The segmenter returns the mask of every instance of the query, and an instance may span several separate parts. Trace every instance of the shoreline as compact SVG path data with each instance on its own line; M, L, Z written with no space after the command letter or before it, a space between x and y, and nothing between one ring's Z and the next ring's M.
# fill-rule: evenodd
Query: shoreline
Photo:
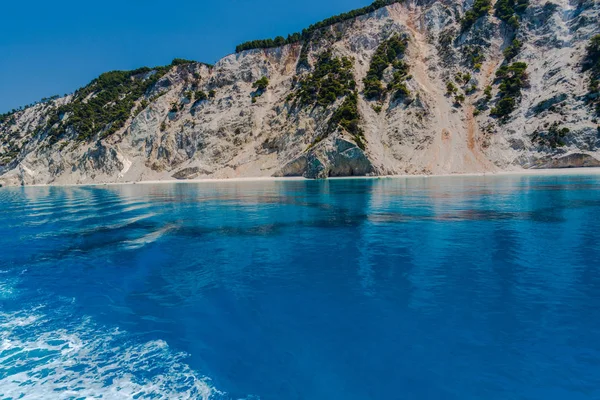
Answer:
M459 177L490 177L523 176L566 176L573 175L577 176L588 175L600 175L600 167L590 167L588 168L568 168L546 169L530 169L506 171L488 172L459 173L441 174L392 175L368 176L329 177L325 180L370 179L427 179ZM210 183L232 183L255 182L299 181L320 181L301 177L245 177L241 178L205 178L185 180L170 179L166 180L152 180L120 182L93 183L71 184L40 184L20 186L5 186L2 188L15 187L74 187L97 186L132 185L171 184Z

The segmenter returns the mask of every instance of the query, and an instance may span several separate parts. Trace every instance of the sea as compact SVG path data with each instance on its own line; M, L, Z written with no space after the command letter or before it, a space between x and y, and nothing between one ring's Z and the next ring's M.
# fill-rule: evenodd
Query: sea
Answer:
M522 175L186 183L53 187L0 188L0 399L212 399L284 400L503 399L600 399L600 175Z

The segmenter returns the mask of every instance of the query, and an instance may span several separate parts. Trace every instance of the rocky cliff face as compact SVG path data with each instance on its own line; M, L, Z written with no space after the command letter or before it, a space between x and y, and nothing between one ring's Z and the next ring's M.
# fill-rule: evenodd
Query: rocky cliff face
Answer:
M215 66L180 62L171 66L103 77L72 95L39 104L0 118L0 184L9 185L121 182L148 180L276 176L303 176L311 178L334 176L477 172L546 167L592 166L600 160L600 127L589 94L591 73L582 71L588 43L600 30L600 2L589 0L532 0L511 19L501 19L493 6L474 18L471 27L463 21L482 1L418 0L408 0L387 6L369 14L324 28L308 40L276 48L249 50L223 58ZM390 53L392 37L406 45ZM366 94L365 84L379 86L380 93ZM268 77L266 88L255 82ZM383 66L376 64L378 53L384 59Z

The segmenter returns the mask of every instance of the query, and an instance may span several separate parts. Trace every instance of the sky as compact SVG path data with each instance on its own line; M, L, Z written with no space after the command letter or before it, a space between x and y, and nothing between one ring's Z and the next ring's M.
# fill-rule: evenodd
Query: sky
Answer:
M197 0L156 1L152 0L104 0L100 1L68 0L9 0L2 2L2 22L0 26L0 113L55 95L63 95L84 86L101 73L112 70L127 70L145 66L167 65L176 57L211 63L234 51L237 44L245 41L286 35L301 30L311 24L331 16L370 4L373 0L215 0L211 1Z

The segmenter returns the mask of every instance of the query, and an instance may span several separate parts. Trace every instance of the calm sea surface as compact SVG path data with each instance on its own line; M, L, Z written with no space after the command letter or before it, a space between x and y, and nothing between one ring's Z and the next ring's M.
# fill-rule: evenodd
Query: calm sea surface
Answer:
M600 178L592 176L504 176L359 180L215 183L0 189L0 399L179 399L345 400L430 399L600 399Z

